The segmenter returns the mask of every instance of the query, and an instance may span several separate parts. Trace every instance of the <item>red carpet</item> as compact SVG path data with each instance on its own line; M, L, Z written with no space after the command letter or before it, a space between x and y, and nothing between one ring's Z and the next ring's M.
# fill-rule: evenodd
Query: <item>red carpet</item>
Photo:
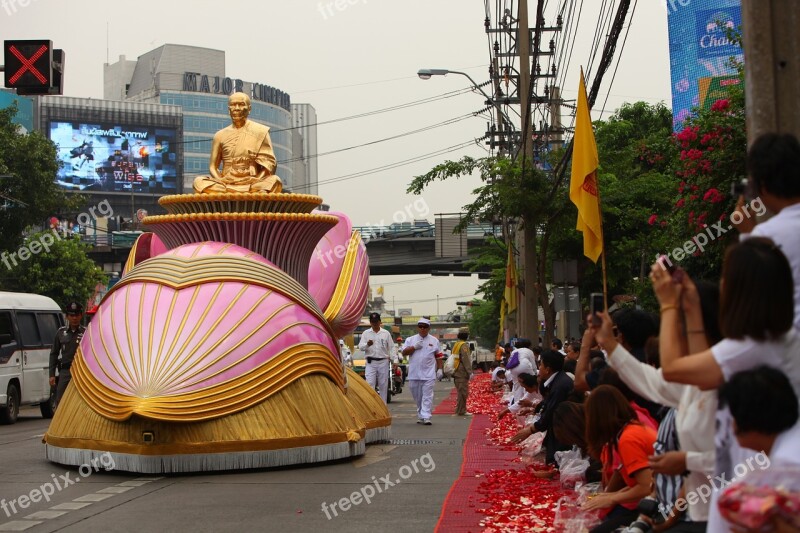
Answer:
M460 475L451 488L446 499L435 531L448 532L454 531L465 532L476 532L484 530L480 523L486 516L477 510L488 508L491 504L478 502L481 498L478 489L484 479L483 474L494 469L508 469L519 454L515 451L503 451L489 443L485 431L495 425L492 415L481 414L473 416L463 450L462 468Z
M457 400L457 391L454 386L449 396L441 401L436 407L431 414L438 415L454 414Z
M516 430L516 425L507 417L499 424L495 419L495 413L500 410L498 395L489 390L489 375L478 375L470 383L470 396L468 400L468 409L475 414L470 425L464 446L461 472L448 493L436 528L438 532L469 532L490 531L494 532L539 531L556 531L552 526L554 506L559 497L563 495L558 482L535 478L532 472L538 468L520 463L517 447L505 443ZM437 407L435 414L453 413L456 395L455 391Z

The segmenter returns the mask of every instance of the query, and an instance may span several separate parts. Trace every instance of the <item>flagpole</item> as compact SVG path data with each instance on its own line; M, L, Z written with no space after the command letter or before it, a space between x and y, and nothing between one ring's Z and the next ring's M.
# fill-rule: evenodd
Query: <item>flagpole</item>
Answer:
M591 120L590 109L586 92L586 86L582 67L576 109L576 120L573 141L572 167L569 197L578 209L578 219L576 229L584 234L584 254L596 264L598 255L602 256L602 273L604 308L608 309L607 273L599 182L599 158ZM594 197L596 203L593 207L590 197ZM596 254L598 244L600 248L600 254Z
M599 172L596 179L597 183L597 196L600 225L600 239L602 248L601 255L602 280L603 288L604 306L606 313L608 310L608 298L607 275L606 259L604 237L604 233L602 211L602 206L600 197L599 176Z

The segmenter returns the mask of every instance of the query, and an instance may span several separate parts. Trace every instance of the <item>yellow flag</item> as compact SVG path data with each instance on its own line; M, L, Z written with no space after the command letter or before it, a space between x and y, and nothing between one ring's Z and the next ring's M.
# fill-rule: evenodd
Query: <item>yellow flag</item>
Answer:
M510 245L508 248L508 257L504 295L504 300L506 303L506 313L509 314L515 311L517 307L517 278L514 258L512 248Z
M583 232L584 242L584 254L596 263L603 249L601 215L599 206L597 172L599 161L591 120L583 73L582 68L577 104L575 128L573 142L572 166L569 198L578 208L577 230Z

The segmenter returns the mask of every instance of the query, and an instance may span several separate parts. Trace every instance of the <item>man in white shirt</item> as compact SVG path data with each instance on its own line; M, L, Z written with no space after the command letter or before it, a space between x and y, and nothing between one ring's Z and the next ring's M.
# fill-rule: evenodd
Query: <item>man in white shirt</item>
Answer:
M417 407L418 423L431 426L431 415L434 393L434 386L436 378L436 355L439 351L439 340L430 334L430 319L420 318L417 325L418 334L407 338L404 345L403 354L409 356L409 362L408 381Z
M374 312L370 314L369 318L371 329L364 331L361 336L358 348L366 354L366 361L365 378L372 389L377 388L380 396L385 403L387 402L388 386L390 362L394 351L394 344L391 334L381 327L381 318L379 313Z
M352 356L351 352L349 348L345 343L343 339L339 339L339 342L342 359L346 366L352 366Z
M761 136L753 142L748 152L747 167L753 194L759 196L747 206L742 196L739 201L736 212L731 215L731 221L741 234L742 240L752 236L767 237L774 241L787 258L791 267L794 281L794 300L795 304L794 323L795 327L800 329L800 237L800 155L800 144L794 135L769 133ZM775 214L771 219L756 225L755 215L764 214L764 208Z
M534 376L538 374L538 363L531 347L531 341L527 339L518 339L516 343L516 349L515 351L518 355L520 362L527 360L531 366L531 372Z

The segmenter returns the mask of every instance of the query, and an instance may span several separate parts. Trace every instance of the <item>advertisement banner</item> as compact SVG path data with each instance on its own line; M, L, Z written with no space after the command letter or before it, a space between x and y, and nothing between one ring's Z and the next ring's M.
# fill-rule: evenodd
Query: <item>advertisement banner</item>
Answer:
M84 191L129 192L151 194L176 194L177 188L176 129L114 124L92 124L52 121L48 132L51 140L57 145L61 166L57 175L57 183L66 189Z
M682 0L678 2L667 1L670 48L673 120L675 131L680 130L684 121L695 107L710 108L716 100L725 97L726 87L740 83L731 59L738 62L744 61L742 49L729 41L727 31L741 29L741 0Z

